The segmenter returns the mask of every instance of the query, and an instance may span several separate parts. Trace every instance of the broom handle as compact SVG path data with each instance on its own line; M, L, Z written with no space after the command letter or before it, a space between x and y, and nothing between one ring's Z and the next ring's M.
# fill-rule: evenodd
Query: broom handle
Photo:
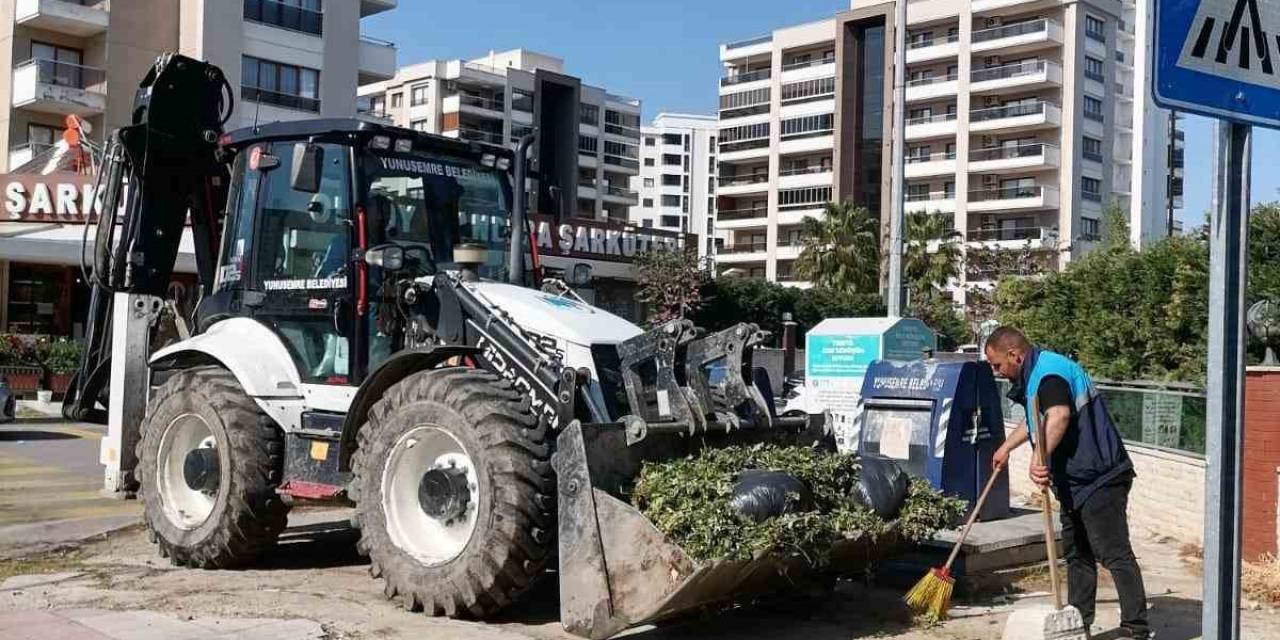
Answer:
M992 473L967 520L965 525L944 566L944 570L949 570L958 555L963 543L976 519L989 493L993 487L997 478L1003 470L1003 466Z
M1046 547L1048 557L1051 585L1056 609L1061 610L1063 605L1059 582L1056 542L1054 534L1052 518L1052 499L1050 490L1046 487L1041 490L1044 504L1043 512ZM1044 426L1042 417L1038 409L1038 398L1031 398L1033 414L1035 418L1037 436L1035 444L1035 453L1041 466L1046 466L1046 460L1044 446L1047 442L1047 430Z

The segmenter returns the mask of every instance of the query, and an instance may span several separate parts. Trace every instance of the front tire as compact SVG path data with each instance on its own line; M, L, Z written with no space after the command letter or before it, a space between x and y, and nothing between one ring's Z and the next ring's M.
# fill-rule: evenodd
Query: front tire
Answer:
M145 522L161 553L175 565L205 568L226 568L249 564L273 546L286 524L288 507L276 492L281 478L283 458L282 435L272 420L248 397L230 372L217 367L201 367L176 373L160 387L149 404L137 450Z
M371 574L384 580L384 593L409 610L422 610L431 615L484 618L512 603L541 574L551 551L554 491L547 431L534 419L527 399L513 385L482 369L442 368L417 373L391 387L371 411L361 430L353 465L358 492L357 513L361 528L360 550L371 557Z

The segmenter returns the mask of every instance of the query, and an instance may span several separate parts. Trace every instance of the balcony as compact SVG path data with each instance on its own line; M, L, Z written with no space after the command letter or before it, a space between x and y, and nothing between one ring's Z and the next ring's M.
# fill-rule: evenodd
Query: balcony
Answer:
M952 152L940 152L927 155L908 155L905 159L905 166L904 171L905 177L909 179L945 175L954 175L956 168L956 153Z
M799 242L791 244L780 242L776 248L775 253L776 260L793 260L798 258L804 246Z
M924 212L929 213L953 213L956 209L956 197L954 191L937 191L933 192L908 192L904 197L905 202L904 211L908 213Z
M736 59L770 53L772 45L772 34L765 34L760 36L753 37L721 45L721 60Z
M247 102L252 101L300 111L313 112L319 113L320 109L320 100L314 98L306 97L242 85L241 90L241 99Z
M109 14L105 0L16 0L14 11L14 22L18 25L80 37L92 36L106 31L109 23Z
M360 0L360 18L366 17L397 8L398 0Z
M759 243L746 243L727 245L717 251L716 260L720 263L730 263L757 262L767 259L768 243L761 242Z
M716 228L737 228L765 226L768 222L768 208L763 206L731 209L724 209L716 211Z
M626 188L605 184L602 195L605 200L615 202L631 205L637 205L639 202L639 196L638 192Z
M835 58L819 58L783 64L780 77L782 81L798 81L830 76L835 73Z
M1038 19L974 31L971 37L971 51L975 53L995 50L999 50L1001 55L1025 52L1048 46L1060 46L1063 42L1063 30L1058 22L1047 19Z
M1055 208L1059 205L1059 197L1057 189L1038 185L1033 186L992 188L970 191L968 195L968 212L991 212L1017 210L1029 210Z
M908 64L944 59L955 58L959 52L959 34L954 34L943 37L912 42L908 44L907 59Z
M1032 60L1002 66L973 70L970 79L970 88L972 92L995 92L1018 91L1056 86L1060 86L1062 82L1062 68L1056 63L1040 60Z
M503 136L501 132L487 131L479 129L467 128L460 128L451 132L449 131L444 132L445 136L491 144L496 145L504 145Z
M983 149L972 150L969 155L969 172L995 172L1011 170L1036 169L1050 169L1059 167L1059 148L1055 145L1040 143L1034 143L1014 146L1001 146Z
M936 77L924 77L907 81L906 98L908 102L916 102L936 99L956 95L958 90L958 78L953 73Z
M1019 248L1029 245L1034 249L1044 247L1047 241L1051 244L1056 240L1058 232L1056 228L1035 226L1008 226L971 229L966 233L966 241L972 244L980 244L989 248Z
M733 176L724 176L717 178L718 190L717 195L725 196L740 195L750 193L764 192L768 190L769 177L767 173Z
M245 20L275 27L319 36L323 34L323 13L274 0L243 0L243 16Z
M639 162L634 158L625 157L612 154L604 154L603 161L605 165L619 168L626 172L631 173L638 172L639 168Z
M442 112L449 113L459 111L478 116L501 120L504 116L504 106L503 101L479 95L464 93L459 93L445 98L442 105Z
M828 186L832 185L833 170L831 166L819 166L786 169L779 171L778 188L783 189L817 186Z
M1002 10L1012 8L1023 8L1024 6L1028 9L1036 7L1045 8L1064 5L1067 0L972 0L971 5L971 10L973 14L978 14Z
M915 140L944 137L954 137L957 132L957 115L953 113L948 113L906 119L906 140Z
M720 86L724 87L769 79L771 76L771 69L766 69L732 74L721 78Z
M597 198L597 181L594 179L579 179L577 187L577 196L581 198L593 200Z
M30 142L22 145L15 146L10 149L8 160L8 169L11 171L29 162L35 157L53 148L53 144Z
M32 59L18 65L13 71L12 94L12 107L42 112L69 115L88 116L104 113L106 104L105 86L105 74L102 69L49 60Z
M1061 122L1061 112L1058 106L1042 100L1031 103L1021 103L970 110L970 132L1003 130L1028 130L1040 128L1057 128Z
M359 39L358 58L358 83L363 84L387 80L395 77L396 69L397 51L394 43L362 35Z
M770 151L770 138L756 138L752 139L736 140L729 142L724 142L719 145L718 162L723 163L764 158L768 158Z

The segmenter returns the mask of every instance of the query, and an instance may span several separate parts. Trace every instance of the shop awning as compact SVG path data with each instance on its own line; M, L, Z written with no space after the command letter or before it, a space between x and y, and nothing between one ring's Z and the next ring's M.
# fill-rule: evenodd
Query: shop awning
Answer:
M7 261L72 266L80 266L85 225L36 222L0 222L0 258ZM175 270L184 273L195 273L194 247L190 229L184 229ZM93 240L91 236L86 252L92 254Z

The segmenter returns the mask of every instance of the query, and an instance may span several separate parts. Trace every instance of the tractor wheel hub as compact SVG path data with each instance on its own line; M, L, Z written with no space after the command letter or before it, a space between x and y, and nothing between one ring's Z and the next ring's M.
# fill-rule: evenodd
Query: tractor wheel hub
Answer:
M183 464L183 477L186 484L191 490L212 493L217 491L220 481L220 468L217 450L213 448L200 447L192 450L185 456Z
M419 484L418 496L420 505L424 513L433 518L447 522L464 514L467 508L470 498L467 475L464 469L453 467L433 468L424 473Z

